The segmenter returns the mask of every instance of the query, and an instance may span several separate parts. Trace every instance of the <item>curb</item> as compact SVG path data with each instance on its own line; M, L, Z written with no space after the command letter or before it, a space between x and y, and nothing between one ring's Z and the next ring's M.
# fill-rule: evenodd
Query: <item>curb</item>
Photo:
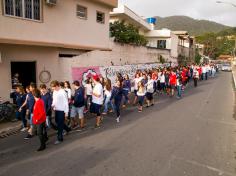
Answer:
M236 71L232 71L233 80L234 84L234 88L236 89Z
M0 130L0 139L5 138L12 135L17 134L20 130L22 126L22 124L18 124L12 127L10 127Z

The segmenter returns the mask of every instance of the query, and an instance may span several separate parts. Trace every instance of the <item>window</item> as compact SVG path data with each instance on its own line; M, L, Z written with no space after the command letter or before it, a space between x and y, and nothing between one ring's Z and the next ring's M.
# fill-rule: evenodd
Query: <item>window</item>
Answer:
M158 40L157 43L157 48L162 49L166 49L166 40Z
M105 22L105 13L101 12L97 12L97 22L100 23L104 24Z
M87 8L79 5L77 5L77 17L84 19L87 19Z
M23 18L36 20L40 20L40 15L41 3L40 1L42 0L4 0L4 4L5 14L6 15L14 16Z

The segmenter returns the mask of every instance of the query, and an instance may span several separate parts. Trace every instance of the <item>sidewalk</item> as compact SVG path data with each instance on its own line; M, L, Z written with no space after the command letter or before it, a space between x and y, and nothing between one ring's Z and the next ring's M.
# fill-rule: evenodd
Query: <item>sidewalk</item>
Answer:
M234 85L234 89L236 89L236 66L232 66L232 72Z
M21 128L22 127L22 123L19 121L17 122L6 122L0 123L0 139L3 138L7 137L11 135L17 134Z

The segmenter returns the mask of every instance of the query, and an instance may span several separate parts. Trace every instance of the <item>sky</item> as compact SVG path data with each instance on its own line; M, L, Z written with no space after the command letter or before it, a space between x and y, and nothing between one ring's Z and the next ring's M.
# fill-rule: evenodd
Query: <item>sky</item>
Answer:
M203 19L213 21L227 25L236 27L236 8L231 5L222 3L220 4L216 3L216 0L119 0L119 2L124 4L137 13L138 15L146 17L159 16L163 17L177 15L183 15L192 17L196 19ZM233 3L236 7L236 0L226 0L225 2Z

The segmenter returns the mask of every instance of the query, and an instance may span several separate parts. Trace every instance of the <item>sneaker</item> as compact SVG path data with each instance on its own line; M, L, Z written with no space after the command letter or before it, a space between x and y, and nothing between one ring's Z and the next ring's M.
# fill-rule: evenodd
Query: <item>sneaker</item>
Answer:
M103 112L102 115L107 115L107 113Z
M38 152L42 151L46 149L46 146L40 146L39 150L38 148L37 150Z
M126 105L123 105L122 108L126 108Z
M32 138L32 135L29 134L23 139L28 140Z
M120 116L117 118L116 119L117 123L121 122L120 121Z
M19 131L24 132L28 130L29 129L25 127L23 128Z
M94 129L98 129L102 127L99 125L95 125Z
M54 145L58 145L62 143L63 142L58 140L56 141L55 141Z

